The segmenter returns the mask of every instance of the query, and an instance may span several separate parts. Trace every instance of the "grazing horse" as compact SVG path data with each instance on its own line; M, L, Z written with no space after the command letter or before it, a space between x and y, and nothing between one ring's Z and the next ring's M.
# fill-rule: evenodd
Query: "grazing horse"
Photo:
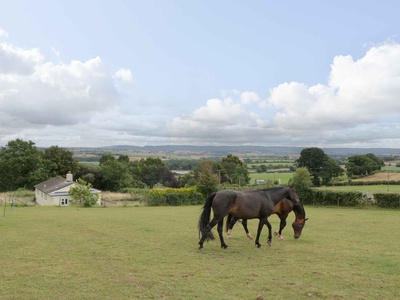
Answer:
M245 192L241 192L232 190L223 190L213 193L208 196L199 220L199 235L201 235L199 243L199 249L202 250L204 241L212 240L215 238L211 230L214 226L218 224L218 232L222 248L227 248L228 246L224 241L222 232L223 228L224 217L230 214L237 219L248 219L259 218L259 224L255 243L257 247L261 247L259 241L261 232L264 225L267 225L269 230L268 243L270 246L272 240L271 225L267 218L272 214L274 206L282 199L286 198L295 203L299 203L300 201L292 185L283 187L277 187L261 190L254 190ZM211 208L213 211L213 218L210 222L211 214Z
M291 201L285 198L284 198L275 205L272 214L277 214L280 219L280 225L279 230L275 231L275 236L278 236L280 240L283 240L282 231L286 225L286 220L290 212L293 210L295 214L295 220L292 225L294 232L294 238L296 239L301 236L302 230L305 225L305 221L309 220L305 216L305 211L303 206L300 202L295 204ZM237 220L229 214L226 221L228 240L231 236L231 231ZM242 225L246 233L246 236L250 239L254 239L249 232L247 225L247 219L242 219Z

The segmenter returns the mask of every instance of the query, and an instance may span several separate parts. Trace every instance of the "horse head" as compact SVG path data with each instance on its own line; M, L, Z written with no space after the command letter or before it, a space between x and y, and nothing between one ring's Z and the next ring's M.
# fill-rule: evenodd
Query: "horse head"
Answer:
M298 220L296 219L292 224L292 225L294 232L294 238L296 239L300 238L302 231L305 225L305 221L306 221L309 219L307 218L302 220Z
M292 225L294 232L294 238L296 239L300 238L302 231L305 225L305 223L308 219L309 218L305 218L305 211L303 205L300 203L293 206L293 209L295 213L296 217L295 221L292 224Z

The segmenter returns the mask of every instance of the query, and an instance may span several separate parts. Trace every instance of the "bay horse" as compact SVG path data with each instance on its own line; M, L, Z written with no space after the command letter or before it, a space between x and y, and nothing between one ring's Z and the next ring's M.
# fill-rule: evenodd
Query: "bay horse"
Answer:
M218 224L217 229L222 248L226 248L229 246L224 242L223 233L222 235L224 218L229 214L238 219L250 219L259 218L259 224L255 243L257 247L261 247L260 241L260 235L264 224L269 228L268 243L270 246L272 240L271 225L267 218L272 214L274 206L282 199L286 198L295 203L299 203L300 201L292 185L288 185L284 187L275 187L267 189L242 192L231 190L223 190L210 194L207 198L198 222L200 240L199 243L199 250L203 249L203 242L215 239L211 229ZM213 211L213 218L210 222L211 214L211 208Z
M275 231L275 236L278 236L280 240L283 240L282 231L286 225L286 220L290 212L293 210L295 214L295 220L292 225L294 232L294 238L296 239L300 238L303 229L307 220L304 208L300 202L295 204L291 201L285 198L284 198L275 205L272 214L277 214L280 219L280 225L279 230ZM233 227L238 220L229 214L226 223L228 239L231 237L231 232ZM250 239L254 239L249 232L247 225L247 219L242 219L242 225L246 233L246 236Z

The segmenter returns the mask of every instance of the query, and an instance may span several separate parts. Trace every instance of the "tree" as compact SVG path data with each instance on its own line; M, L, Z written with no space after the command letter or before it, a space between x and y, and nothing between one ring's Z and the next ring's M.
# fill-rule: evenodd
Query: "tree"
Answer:
M201 165L199 167L197 175L197 186L199 190L203 195L204 196L206 196L215 191L217 191L217 189L219 182L219 178L217 174L216 174L214 170L215 164L211 161L202 161Z
M313 183L316 187L320 185L320 178L322 178L323 182L326 183L330 181L333 177L343 175L343 171L336 161L335 161L327 155L326 155L322 149L315 147L310 148L306 148L301 151L300 157L296 160L298 167L306 167L309 171L313 177Z
M250 179L249 173L245 167L240 165L237 165L233 174L232 175L232 182L236 183L240 186L249 182L251 178Z
M7 143L7 145L0 150L0 191L11 191L20 188L25 188L32 189L34 185L42 181L49 179L49 170L45 167L42 154L35 146L35 143L31 141L26 142L20 139L16 139Z
M79 167L78 161L73 159L73 152L60 148L57 146L52 146L44 150L43 158L47 167L50 171L52 176L62 175L64 176L70 171L75 175Z
M266 165L260 165L256 167L256 172L259 173L263 173L267 172L267 168Z
M102 171L101 166L90 163L88 163L84 162L79 164L80 167L74 176L76 176L76 178L80 178L87 182L92 184L94 188L100 189L104 189L102 178L103 178L103 174Z
M127 155L121 155L118 157L118 161L120 162L129 164L130 160L129 161L129 156Z
M115 159L116 158L109 153L104 153L106 154L103 154L99 161L100 166L101 165L109 161L114 161Z
M364 155L354 155L348 158L348 160L345 165L348 177L369 175L376 171L380 170L383 165L384 167L384 161L371 153Z
M157 184L170 187L178 187L178 182L174 175L160 158L154 158L150 157L148 158L139 160L132 163L130 169L134 179L142 182L148 186L152 187Z
M236 156L231 154L228 154L226 158L222 158L221 162L218 164L221 171L221 175L223 176L227 176L230 181L233 182L238 182L239 178L241 178L241 183L245 184L249 183L250 179L250 177L247 169L243 166L243 162Z
M222 170L222 174L227 176L228 178L232 179L232 175L233 175L235 171L237 166L243 166L243 164L241 160L236 156L231 154L228 154L226 158L222 158L220 163L219 164L220 169Z
M97 193L93 193L91 192L92 184L88 183L81 179L78 179L78 184L77 184L70 188L69 192L75 202L78 203L78 202L84 207L89 207L94 206L97 202L98 198L98 194Z
M313 178L309 171L306 167L300 167L294 172L292 181L294 185L296 190L299 191L308 189L312 186L312 182Z
M120 162L114 159L109 159L111 160L107 160L100 165L102 172L102 180L103 186L106 190L113 191L117 191L121 189L126 187L130 187L133 182L133 178L129 171L129 165Z

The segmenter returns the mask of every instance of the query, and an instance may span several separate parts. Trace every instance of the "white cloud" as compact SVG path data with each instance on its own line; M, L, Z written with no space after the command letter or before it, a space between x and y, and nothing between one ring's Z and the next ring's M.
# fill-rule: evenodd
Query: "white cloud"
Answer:
M88 121L93 112L107 110L119 104L120 98L107 67L99 57L84 62L73 61L69 64L57 64L50 62L43 62L43 58L37 49L30 50L18 49L12 46L4 45L0 50L8 56L13 58L13 62L8 64L6 68L0 68L0 105L1 111L16 119L21 119L33 124L65 125Z
M115 73L110 72L106 64L99 56L85 61L74 60L69 63L47 62L38 49L22 49L6 43L0 43L0 146L17 137L35 142L39 145L82 146L91 146L121 144L133 144L137 145L178 143L203 145L208 144L243 144L309 146L349 146L398 147L400 140L400 100L400 45L393 43L371 47L361 59L354 60L351 56L337 56L333 59L327 83L310 86L300 82L283 83L270 89L268 95L262 96L253 91L221 90L221 97L210 99L191 112L178 116L170 114L172 105L159 104L155 107L151 106L152 101L136 100L129 92L121 94L116 86L121 81L131 83L133 79L130 69L121 68Z
M16 47L12 45L2 42L4 43L0 43L0 75L13 74L18 74L25 75L34 73L35 67L43 61L43 57L40 53L38 49L28 49L28 50Z
M1 28L0 29L0 37L3 36L4 37L8 37L8 32Z
M115 73L115 77L118 78L124 82L129 83L133 82L133 77L130 69L121 68Z
M256 93L252 92L247 92L249 91L241 93L240 98L241 103L245 105L249 105L254 103L258 103L260 100L259 96Z
M206 106L199 108L188 116L176 117L170 122L168 127L172 136L192 142L201 139L210 142L224 142L276 145L280 144L297 145L317 144L343 146L362 144L384 147L398 147L400 136L394 129L399 127L398 122L400 118L400 61L400 45L392 43L370 48L365 56L355 61L351 56L336 56L332 63L328 83L310 86L297 82L283 83L272 89L267 103L261 101L257 94L250 92L241 93L238 101L229 98L208 100ZM247 106L253 103L260 103L257 111ZM382 144L388 141L392 144Z

